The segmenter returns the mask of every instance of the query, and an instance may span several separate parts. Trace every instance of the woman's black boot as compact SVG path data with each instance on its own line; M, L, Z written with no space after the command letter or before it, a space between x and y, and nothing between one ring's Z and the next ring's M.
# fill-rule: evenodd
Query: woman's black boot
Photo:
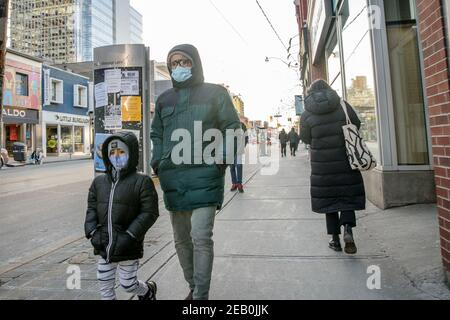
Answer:
M353 228L349 225L345 225L344 228L344 237L345 249L345 253L350 254L356 254L357 252L357 248L354 239L352 229Z
M329 248L337 252L342 252L342 248L340 240L340 236L338 235L333 235L333 237L330 241L329 244Z

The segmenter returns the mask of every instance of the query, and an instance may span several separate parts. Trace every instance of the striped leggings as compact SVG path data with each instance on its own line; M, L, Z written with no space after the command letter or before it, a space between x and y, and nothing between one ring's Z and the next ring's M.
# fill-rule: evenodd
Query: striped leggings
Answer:
M112 263L108 264L105 260L101 258L98 263L97 274L97 278L99 282L102 300L116 300L115 285L117 268L119 271L119 281L122 287L127 293L134 294L138 296L145 296L149 289L147 285L137 279L137 273L139 265L139 260L130 261L126 261L118 263Z

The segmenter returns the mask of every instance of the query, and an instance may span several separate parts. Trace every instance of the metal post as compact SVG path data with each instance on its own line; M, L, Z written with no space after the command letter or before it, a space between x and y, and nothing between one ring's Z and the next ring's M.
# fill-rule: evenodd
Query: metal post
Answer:
M5 66L6 52L7 35L7 31L9 12L9 0L4 0L0 2L0 145L1 147L4 140L3 107L3 83Z

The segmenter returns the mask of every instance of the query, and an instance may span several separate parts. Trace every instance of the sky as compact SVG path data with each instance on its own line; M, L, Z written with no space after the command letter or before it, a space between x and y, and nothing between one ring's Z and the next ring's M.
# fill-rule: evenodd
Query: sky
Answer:
M131 4L143 15L144 27L144 43L150 47L151 59L164 62L170 49L180 43L190 43L197 47L201 56L206 82L228 85L233 93L241 95L244 101L246 116L252 120L260 120L267 121L269 117L277 114L280 107L283 114L292 116L296 113L288 108L293 107L294 96L301 93L300 83L297 72L288 68L284 63L274 58L269 63L265 63L266 56L280 58L286 61L288 54L257 5L256 0L131 0ZM292 53L298 54L298 31L293 0L258 0L284 43L288 45L289 39L294 37Z

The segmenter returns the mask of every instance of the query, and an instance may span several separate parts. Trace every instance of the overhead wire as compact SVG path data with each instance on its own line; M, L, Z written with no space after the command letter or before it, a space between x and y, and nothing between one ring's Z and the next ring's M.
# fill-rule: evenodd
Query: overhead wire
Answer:
M279 34L276 30L271 21L262 7L258 0L255 0L260 9L270 26L274 32L276 36L286 50L288 50L288 48L284 42L283 41Z
M215 9L223 19L233 30L246 45L248 45L248 43L247 41L237 29L226 17L224 13L216 6L212 0L209 0L210 3Z

